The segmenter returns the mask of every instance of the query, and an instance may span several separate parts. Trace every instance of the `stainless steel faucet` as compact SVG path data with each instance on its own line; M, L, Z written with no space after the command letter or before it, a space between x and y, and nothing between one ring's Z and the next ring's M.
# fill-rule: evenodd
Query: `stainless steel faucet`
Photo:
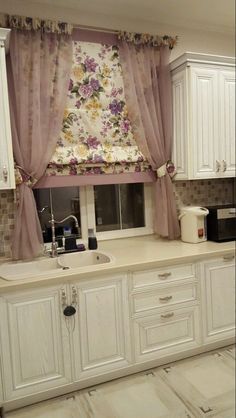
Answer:
M52 236L51 253L51 257L56 257L58 254L57 249L57 245L55 231L55 224L60 224L71 218L72 219L75 221L75 225L77 230L78 236L80 232L78 220L75 215L69 215L63 219L59 221L56 221L54 218L53 212L51 212L51 220L49 221L51 225L52 232Z

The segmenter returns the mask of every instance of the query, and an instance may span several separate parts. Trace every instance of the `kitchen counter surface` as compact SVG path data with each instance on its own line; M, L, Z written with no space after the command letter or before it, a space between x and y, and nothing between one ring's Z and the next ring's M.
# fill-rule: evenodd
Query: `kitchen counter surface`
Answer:
M163 239L158 239L153 236L145 236L143 237L138 237L104 241L98 243L98 250L112 255L115 260L111 263L87 267L81 269L73 270L59 271L56 275L55 271L48 274L43 274L39 277L33 277L12 281L0 279L0 292L4 292L8 290L23 288L44 284L51 285L57 283L64 283L69 281L87 278L97 276L122 272L147 269L188 262L194 262L231 254L235 252L235 241L223 243L216 243L208 241L196 244L183 243L181 240L171 241ZM81 253L78 252L78 258ZM4 261L3 258L0 263Z

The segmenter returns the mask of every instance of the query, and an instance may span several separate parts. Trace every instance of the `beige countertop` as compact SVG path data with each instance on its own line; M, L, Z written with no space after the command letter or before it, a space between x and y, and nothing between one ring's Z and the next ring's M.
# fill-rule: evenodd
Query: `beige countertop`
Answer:
M0 279L0 292L28 287L44 285L52 285L86 278L108 274L147 269L188 262L194 262L202 260L207 260L214 257L227 255L235 252L235 241L223 243L216 243L208 241L196 244L187 244L179 240L175 241L171 241L163 239L158 239L153 236L135 237L98 242L98 249L112 255L115 260L111 263L87 267L81 269L64 271L50 273L36 277L11 281Z

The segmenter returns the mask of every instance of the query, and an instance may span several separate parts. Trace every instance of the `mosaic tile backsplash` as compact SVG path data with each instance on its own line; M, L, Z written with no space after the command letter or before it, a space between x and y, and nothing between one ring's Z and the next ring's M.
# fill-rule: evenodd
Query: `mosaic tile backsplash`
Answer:
M204 206L230 203L235 202L236 182L234 179L214 179L210 180L178 181L174 182L174 191L178 210L183 206L189 205ZM11 243L12 233L14 226L14 217L15 210L14 195L14 191L0 191L0 257L11 257Z

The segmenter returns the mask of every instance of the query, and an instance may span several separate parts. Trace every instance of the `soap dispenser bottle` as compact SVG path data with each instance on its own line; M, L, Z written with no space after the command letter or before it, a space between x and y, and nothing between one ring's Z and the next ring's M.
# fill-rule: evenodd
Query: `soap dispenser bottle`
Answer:
M94 233L94 229L90 228L92 229L88 229L88 247L90 250L94 250L97 249L97 239Z

